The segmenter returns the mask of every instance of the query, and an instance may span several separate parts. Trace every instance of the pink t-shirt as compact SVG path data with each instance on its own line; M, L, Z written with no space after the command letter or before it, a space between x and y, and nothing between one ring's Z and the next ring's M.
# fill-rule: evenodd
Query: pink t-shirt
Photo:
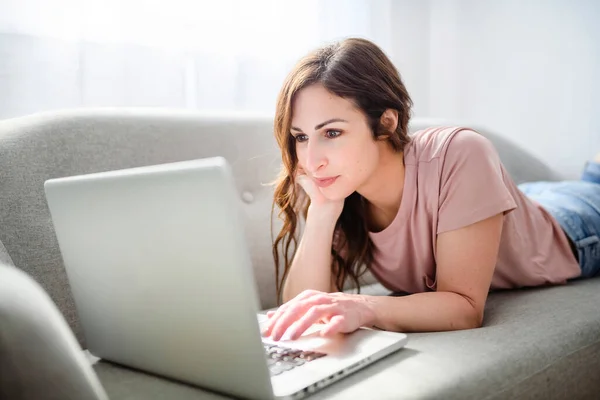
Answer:
M369 269L389 290L413 293L436 289L436 243L438 234L464 227L503 212L504 220L498 259L491 284L491 289L511 288L563 283L581 274L580 268L570 248L567 238L558 222L544 209L521 192L505 170L493 145L488 139L469 129L442 127L428 129L415 133L405 151L405 184L400 208L393 222L382 231L369 233L376 247L374 264Z

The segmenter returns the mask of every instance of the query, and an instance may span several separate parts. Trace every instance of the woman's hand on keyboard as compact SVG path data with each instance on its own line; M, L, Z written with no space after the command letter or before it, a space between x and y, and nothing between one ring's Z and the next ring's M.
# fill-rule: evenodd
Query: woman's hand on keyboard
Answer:
M366 296L341 293L329 293L312 290L306 290L274 311L268 312L269 321L263 332L263 336L271 336L272 340L280 340L284 335L291 340L297 339L309 328L316 323L324 323L325 325L319 333L323 336L331 335L337 333L350 333L363 326L371 326L375 316Z

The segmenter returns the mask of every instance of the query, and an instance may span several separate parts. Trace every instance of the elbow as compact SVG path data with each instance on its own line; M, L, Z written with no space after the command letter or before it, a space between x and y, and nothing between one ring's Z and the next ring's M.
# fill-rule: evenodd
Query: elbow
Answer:
M462 323L463 327L460 329L475 329L483 327L483 319L484 315L483 310L478 310L474 307L471 306L465 314Z
M459 317L455 321L452 325L453 330L464 330L481 328L483 325L484 313L483 308L480 309L474 305L468 300L465 304L464 311L461 312Z
M481 328L483 324L483 320L475 315L466 315L461 318L453 323L450 324L450 330L465 330Z
M471 319L470 326L468 329L474 329L481 328L483 325L483 314L477 313L477 314L475 317Z

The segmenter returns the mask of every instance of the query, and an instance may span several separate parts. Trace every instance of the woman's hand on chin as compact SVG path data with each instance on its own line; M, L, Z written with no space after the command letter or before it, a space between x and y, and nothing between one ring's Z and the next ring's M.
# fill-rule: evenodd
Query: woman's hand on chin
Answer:
M309 197L311 201L311 204L308 212L320 218L331 218L335 221L339 218L344 206L344 199L338 200L331 200L325 197L318 186L316 184L306 173L300 166L298 169L296 176L296 182Z

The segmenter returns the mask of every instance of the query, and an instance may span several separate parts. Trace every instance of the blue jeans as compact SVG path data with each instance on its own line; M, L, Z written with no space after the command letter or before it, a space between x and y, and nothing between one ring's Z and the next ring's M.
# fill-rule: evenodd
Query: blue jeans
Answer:
M541 204L559 223L567 235L575 246L583 277L600 276L600 163L587 162L580 181L542 182L525 183L518 185L519 189L530 198Z

